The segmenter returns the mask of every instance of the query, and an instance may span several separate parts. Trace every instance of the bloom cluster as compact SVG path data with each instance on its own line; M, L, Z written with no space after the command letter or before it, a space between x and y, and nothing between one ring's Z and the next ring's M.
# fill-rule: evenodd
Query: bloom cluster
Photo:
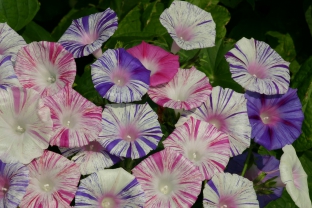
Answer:
M284 186L299 207L312 207L308 192L307 177L291 144L299 137L303 120L302 107L295 89L289 88L290 76L287 62L264 42L243 38L237 42L234 48L225 54L233 79L247 91L243 94L220 86L212 87L206 75L194 66L188 69L180 68L178 51L210 47L215 45L216 26L210 13L185 1L175 1L160 15L160 22L168 31L173 40L171 52L145 42L128 49L120 48L102 50L102 44L110 38L118 27L118 18L115 12L109 8L104 11L74 20L58 42L41 41L28 44L5 23L0 24L0 207L43 207L47 208L70 207L73 200L75 207L100 207L104 208L123 207L191 207L203 190L203 207L263 207L272 200L280 197ZM95 90L109 103L102 107L97 106L73 89L76 73L75 59L92 54L96 60L91 65L91 75ZM172 133L165 139L162 130L162 123L154 109L149 105L154 102L161 109L167 108L174 109L180 116ZM284 153L279 161L274 156L264 156L252 152L252 145L261 145L269 150L283 149ZM51 146L57 146L59 153L51 151ZM131 168L126 170L122 168L107 169L122 166ZM254 163L247 167L251 157ZM133 161L142 161L134 167Z

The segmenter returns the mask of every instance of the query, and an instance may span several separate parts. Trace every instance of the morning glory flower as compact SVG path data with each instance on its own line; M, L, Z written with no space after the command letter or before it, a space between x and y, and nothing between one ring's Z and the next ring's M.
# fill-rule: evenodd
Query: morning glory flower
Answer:
M309 195L309 190L307 180L307 175L301 164L300 160L299 160L295 150L292 145L287 145L282 148L284 153L281 157L280 164L279 168L280 170L281 181L286 185L286 189L289 194L297 206L301 208L312 208L311 201Z
M68 84L72 85L74 81L76 74L76 66L75 61L71 53L67 51L58 43L43 41L39 42L33 42L24 47L18 52L15 67L15 71L18 78L21 84L25 88L30 88L35 90L39 92L42 97L50 96L58 92Z
M195 202L201 190L201 183L204 178L196 166L195 166L187 159L176 151L170 149L166 149L151 155L140 163L132 170L133 174L137 179L141 185L145 193L146 200L145 207L164 207L168 208L179 207L191 207Z
M176 128L163 143L165 148L169 148L174 150L178 152L190 160L194 165L198 167L204 178L209 180L214 174L218 172L222 172L226 166L229 160L230 156L230 147L228 137L225 133L219 131L212 125L200 120L194 119L192 116L189 120L182 125Z
M102 144L97 141L91 141L90 143L82 147L74 148L59 148L61 152L64 157L71 157L71 160L78 164L80 169L81 174L84 175L90 174L104 169L112 166L118 162L122 159L118 157L110 154L110 153L106 151Z
M169 8L164 10L164 11L160 16L160 20L161 24L165 27L170 35L173 39L173 42L171 50L174 53L178 52L181 48L187 50L202 48L211 47L215 45L215 41L216 31L215 29L216 25L212 18L211 14L194 5L187 2L181 1L173 1Z
M150 86L154 86L166 83L170 81L178 71L179 65L179 57L170 53L159 47L146 43L143 40L141 44L127 50L128 53L137 58L138 58L145 68L151 71L150 80Z
M20 203L26 192L26 189L29 183L29 172L28 168L24 165L20 163L3 163L0 159L0 205L1 207L10 208L16 208Z
M0 160L6 163L14 163L19 162L25 164L27 164L35 158L40 157L43 153L44 149L48 148L52 129L52 121L50 117L50 111L48 107L46 107L40 99L40 96L35 90L13 87L5 90L1 89L0 92L0 130L1 134L0 139Z
M43 100L46 106L50 107L51 113L51 117L53 121L53 132L50 144L55 145L62 147L81 147L88 144L91 140L92 141L96 140L101 130L101 126L102 108L97 106L82 96L77 92L71 88L72 87L68 85L60 91L52 96L45 97Z
M132 175L121 168L113 169L102 170L92 174L86 178L82 179L79 186L75 199L75 207L79 208L94 207L112 208L123 207L136 208L138 207L143 208L145 201L144 192L141 186L136 178Z
M0 23L0 56L10 56L13 63L15 61L17 52L24 46L26 46L26 43L22 37L16 32L6 23Z
M159 124L157 115L147 103L145 104L114 104L106 105L102 115L102 130L97 140L104 146L107 151L114 155L124 157L135 159L147 155L150 151L155 149L163 135Z
M212 86L210 85L209 80L204 73L198 70L194 67L188 69L179 69L175 75L172 80L165 84L150 88L148 94L153 101L159 105L165 107L176 109L182 109L189 110L195 108L199 106L206 101L211 93Z
M91 71L92 79L96 89L102 97L116 103L138 101L147 91L149 87L150 81L150 75L151 71L147 70L141 63L137 58L135 58L127 52L122 48L117 49L109 49L95 62L91 66Z
M211 95L202 105L197 108L186 111L183 112L176 126L178 126L182 124L190 118L191 116L197 119L205 121L215 126L218 130L222 131L227 134L229 139L231 150L230 155L233 156L240 154L250 145L251 132L251 128L249 123L246 104L247 100L245 99L243 94L237 93L231 89L223 88L217 86L212 89Z
M0 89L5 89L8 87L15 86L19 87L21 86L17 77L14 71L14 67L10 56L0 56Z
M60 155L56 153L46 150L41 157L34 160L28 165L30 178L29 186L27 188L26 193L20 205L21 208L36 207L48 208L63 207L68 207L75 195L80 177L79 167L75 163Z
M230 65L230 70L232 74L232 78L243 87L247 90L263 94L271 95L276 94L283 94L287 92L289 87L290 78L289 71L289 63L283 60L283 58L268 45L264 42L255 40L253 38L249 39L243 38L238 41L233 49L228 52L225 56L226 60Z
M245 96L247 99L247 109L250 122L252 128L251 135L255 142L265 147L266 149L271 150L279 149L283 147L287 144L291 144L298 138L301 133L301 127L304 117L302 110L302 106L295 90L290 87L286 94L280 95L267 95L250 92L246 92Z
M72 21L71 25L69 27L65 32L58 42L62 44L66 50L73 54L74 58L86 56L93 53L95 57L99 58L102 54L101 46L105 42L113 35L118 26L118 18L115 12L108 7L104 12L101 12L80 18Z

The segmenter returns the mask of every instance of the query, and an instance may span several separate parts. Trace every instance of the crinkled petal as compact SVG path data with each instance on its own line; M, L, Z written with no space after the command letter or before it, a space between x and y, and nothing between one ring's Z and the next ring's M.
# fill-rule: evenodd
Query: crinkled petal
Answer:
M14 86L19 87L21 86L17 77L14 70L12 61L10 56L1 56L0 54L0 88L5 89L8 87L10 87Z
M194 67L190 69L180 69L176 74L172 80L165 84L150 88L148 94L153 101L159 105L165 107L176 109L182 109L189 110L195 108L199 106L206 101L211 93L212 86L210 85L209 80L204 73L199 71Z

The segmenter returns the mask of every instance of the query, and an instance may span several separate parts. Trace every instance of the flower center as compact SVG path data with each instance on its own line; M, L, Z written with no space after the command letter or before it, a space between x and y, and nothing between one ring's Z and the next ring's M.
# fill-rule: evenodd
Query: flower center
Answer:
M193 161L199 161L201 158L201 154L197 151L190 151L188 154L188 158Z
M264 124L271 125L275 125L280 120L277 109L273 108L268 108L270 109L265 109L260 111L260 116L261 120Z
M16 128L16 132L17 132L21 134L25 132L25 128L21 127L23 126L18 125Z
M9 188L9 181L5 178L0 176L0 199L3 198L4 194L5 195Z
M99 152L103 149L102 145L98 142L97 141L93 141L88 144L89 145L84 146L84 150L87 151Z
M48 179L44 179L44 180L39 181L41 188L44 192L52 192L55 186L55 185L52 180Z
M235 208L237 207L234 199L234 196L221 196L219 202L219 208Z
M263 79L267 77L267 72L266 67L262 65L257 62L254 62L250 63L247 67L247 71L253 76L260 79Z
M86 45L93 43L94 41L98 39L98 35L95 33L84 33L82 37L81 42Z
M170 195L173 191L177 184L176 180L173 178L172 173L166 173L168 174L164 174L159 180L156 187L155 188L162 194L166 195Z
M210 125L211 124L219 130L220 130L220 129L222 125L220 121L221 120L219 120L215 118L210 120L209 121Z
M55 83L56 79L54 76L50 76L47 78L47 82L52 83L50 84Z
M65 116L63 120L63 126L67 128L73 128L75 127L77 123L75 118L71 116Z
M177 37L182 40L186 41L190 41L193 37L194 36L193 33L193 29L190 27L181 26L177 26L175 30L176 32Z
M117 69L114 70L111 76L111 79L113 83L117 86L122 87L128 84L130 80L130 76L129 72L128 72L125 70L117 68Z
M101 206L102 204L102 208L114 208L115 206L115 201L111 198L104 198L102 201Z
M120 137L126 141L130 141L129 142L136 140L139 136L139 131L135 125L131 124L128 125L120 128Z

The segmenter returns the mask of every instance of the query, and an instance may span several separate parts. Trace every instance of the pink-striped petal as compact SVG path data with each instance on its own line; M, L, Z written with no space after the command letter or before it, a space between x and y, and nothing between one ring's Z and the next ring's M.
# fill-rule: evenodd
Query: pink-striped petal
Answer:
M83 97L77 92L71 88L72 87L68 85L55 95L43 98L45 105L49 107L51 111L51 117L53 121L53 133L50 144L55 145L62 147L81 147L88 144L90 142L96 140L101 130L101 126L102 108L95 105L91 102Z
M50 96L58 92L68 84L72 85L74 81L76 74L76 65L72 54L65 50L61 44L57 43L43 41L41 42L35 42L31 43L24 47L18 52L16 61L15 70L17 76L20 82L24 88L31 88L39 92L42 97Z
M144 160L132 170L133 174L138 180L144 190L146 198L146 203L144 207L155 207L153 208L162 207L170 208L177 207L191 207L196 200L201 190L201 183L204 178L196 166L195 166L187 159L182 155L175 151L170 149L166 149L150 156Z
M166 84L163 84L149 89L148 94L153 101L159 105L165 107L176 109L182 109L189 110L195 108L199 106L206 101L211 93L212 86L210 85L209 80L204 73L199 71L194 67L190 69L180 69L176 74L173 79Z
M75 195L80 177L80 173L79 168L75 163L60 155L50 151L45 151L41 157L36 159L31 162L28 166L30 173L30 182L27 188L26 193L20 205L21 208L31 208L29 207L38 208L67 208L71 202Z
M169 148L174 150L178 152L187 158L196 166L198 166L204 178L208 180L217 172L223 172L223 171L228 163L230 156L230 147L228 137L226 134L220 131L212 125L200 120L195 119L192 117L181 126L177 127L169 136L163 143L165 148Z

